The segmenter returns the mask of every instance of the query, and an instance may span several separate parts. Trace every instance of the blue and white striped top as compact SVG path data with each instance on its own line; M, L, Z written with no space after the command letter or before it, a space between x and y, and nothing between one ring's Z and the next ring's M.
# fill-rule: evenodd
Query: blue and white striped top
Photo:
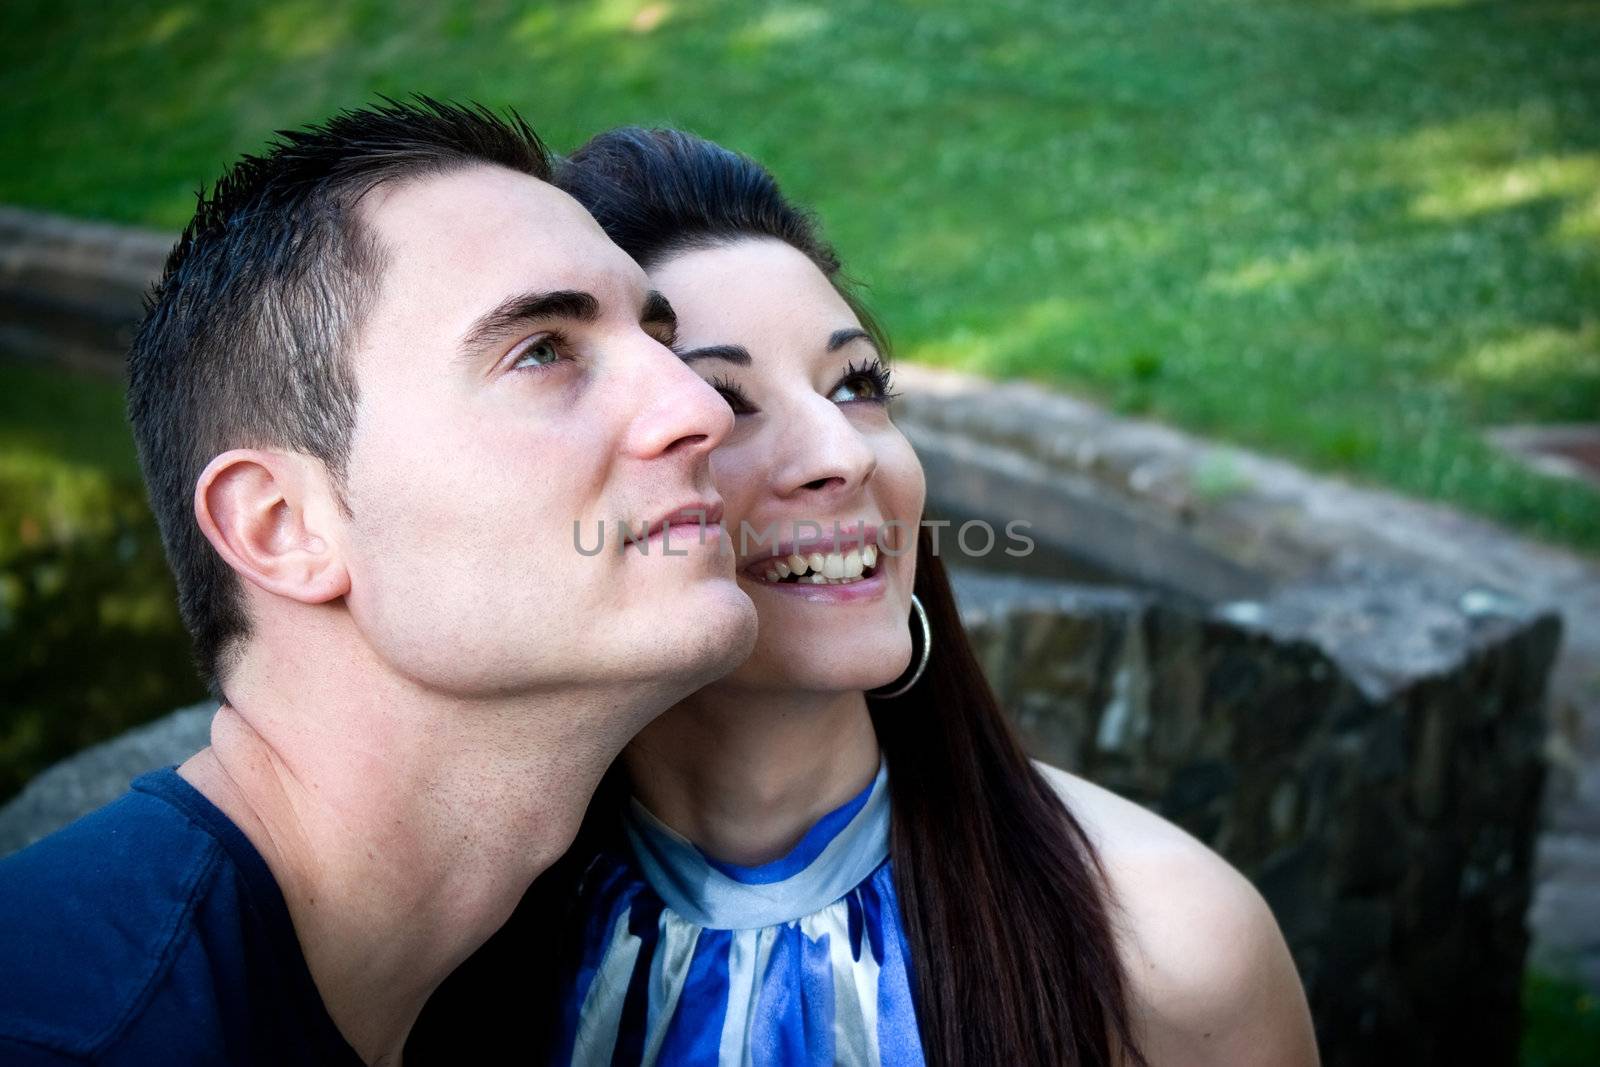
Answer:
M568 986L554 1063L565 1065L744 1067L839 1064L854 1067L922 1067L923 1059L912 1000L906 947L888 857L890 809L886 768L882 765L874 781L859 795L822 818L786 856L758 867L738 867L710 858L634 801L627 815L628 855L603 854L588 871L581 893L582 955Z

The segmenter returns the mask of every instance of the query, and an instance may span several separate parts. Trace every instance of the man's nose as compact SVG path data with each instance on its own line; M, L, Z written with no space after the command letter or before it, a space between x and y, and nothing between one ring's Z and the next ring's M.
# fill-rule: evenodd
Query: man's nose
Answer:
M673 454L708 454L732 431L734 416L726 401L667 348L652 340L640 353L634 374L639 397L643 398L630 428L627 451L638 459L654 459Z

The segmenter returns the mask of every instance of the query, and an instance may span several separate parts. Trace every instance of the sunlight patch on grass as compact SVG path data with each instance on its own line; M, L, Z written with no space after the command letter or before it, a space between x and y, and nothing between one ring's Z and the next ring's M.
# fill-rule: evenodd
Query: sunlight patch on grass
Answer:
M1469 354L1456 369L1456 377L1463 382L1479 386L1508 386L1523 383L1532 378L1557 379L1582 375L1587 367L1591 376L1600 376L1600 326L1593 320L1573 330L1550 327L1532 329L1512 337L1485 344Z
M581 20L585 29L610 34L628 33L633 34L648 33L660 27L673 13L672 5L658 0L596 0ZM573 17L572 12L561 12L561 20L565 22Z
M1253 293L1274 292L1305 284L1326 273L1333 257L1326 251L1297 247L1282 255L1255 258L1238 267L1220 272L1213 271L1203 279L1202 286L1215 292L1234 295Z
M1449 121L1435 122L1384 146L1383 153L1390 165L1387 169L1398 177L1415 179L1462 167L1479 170L1506 166L1514 162L1531 146L1538 145L1547 138L1552 121L1546 109L1530 105L1514 110L1503 108L1484 109Z
M1078 332L1093 313L1087 301L1059 294L1034 301L1003 321L980 328L964 324L957 326L943 336L921 342L906 352L907 357L915 360L960 368L971 372L1005 375L1026 369L1040 350L1061 351L1064 338Z
M548 5L533 6L508 26L508 35L512 40L537 50L551 49L556 54L565 54L574 49L601 47L603 42L629 38L645 38L671 30L682 5L660 0L596 0L583 8Z
M833 21L832 15L818 6L789 4L772 7L736 35L733 43L747 47L764 47L794 43L805 38L817 36L830 27Z
M565 24L565 15L550 7L533 7L510 27L509 37L519 43L525 45L537 45L542 43Z
M645 34L653 32L669 19L673 10L670 4L663 2L652 2L640 7L630 19L627 28L634 33Z
M1436 176L1434 185L1414 201L1412 211L1420 219L1456 220L1508 209L1542 199L1580 197L1600 187L1600 153L1577 153L1561 157L1549 156L1517 161L1501 166L1465 166L1452 169Z
M995 336L963 325L938 338L907 346L901 357L913 361L961 368L972 372L993 364L996 345Z
M195 21L195 12L192 6L174 6L154 17L145 31L145 45L165 45Z
M1568 205L1555 231L1555 235L1560 241L1583 242L1600 242L1600 187L1596 187L1588 196Z
M352 42L350 38L351 20L348 11L326 3L309 0L296 0L296 2L282 2L263 8L258 19L261 43L272 53L282 59L300 60L326 55Z

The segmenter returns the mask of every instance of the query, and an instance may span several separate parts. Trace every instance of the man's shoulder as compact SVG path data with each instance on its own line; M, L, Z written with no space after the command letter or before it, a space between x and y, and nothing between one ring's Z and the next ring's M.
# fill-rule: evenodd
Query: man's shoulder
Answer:
M0 862L0 972L21 977L0 993L0 1038L71 1056L89 1056L140 1011L191 933L195 914L225 856L216 838L155 792L136 790Z

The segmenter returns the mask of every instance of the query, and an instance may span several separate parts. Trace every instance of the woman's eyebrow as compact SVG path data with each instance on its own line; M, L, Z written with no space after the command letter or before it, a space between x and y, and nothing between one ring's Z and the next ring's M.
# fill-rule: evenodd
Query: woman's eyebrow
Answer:
M876 347L876 343L870 335L865 330L858 328L845 328L834 331L831 335L828 342L827 349L830 353L836 351L848 343L858 340L864 340Z
M724 344L699 347L679 352L679 358L687 364L703 359L719 359L741 366L750 366L753 360L748 349L741 345L733 344Z

